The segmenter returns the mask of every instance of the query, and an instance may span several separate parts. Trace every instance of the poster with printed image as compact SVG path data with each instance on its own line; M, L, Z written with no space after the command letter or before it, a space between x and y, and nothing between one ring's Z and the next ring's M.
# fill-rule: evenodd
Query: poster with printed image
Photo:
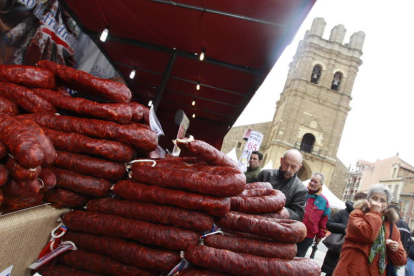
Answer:
M40 60L51 60L63 65L74 66L75 62L73 57L78 43L77 38L80 32L79 28L71 17L60 6L58 0L0 0L0 63L7 64L30 65L34 65Z

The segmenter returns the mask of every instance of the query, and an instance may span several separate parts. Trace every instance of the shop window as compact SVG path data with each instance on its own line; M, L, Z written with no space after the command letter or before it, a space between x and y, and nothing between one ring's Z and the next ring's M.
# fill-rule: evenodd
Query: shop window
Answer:
M333 80L331 85L331 89L335 91L338 91L342 80L342 74L340 72L336 72L334 75Z
M393 174L392 178L396 178L397 176L397 168L396 166L393 170Z
M398 199L399 194L398 193L399 189L399 185L395 185L394 187L393 196L393 201L397 201Z
M310 133L308 133L303 136L300 148L300 150L306 152L310 153L312 152L315 141L315 136Z
M401 206L402 204L401 212L406 213L407 212L408 206L409 205L407 201L403 200Z
M315 65L313 69L310 82L315 83L313 84L318 84L322 71L322 67L319 65Z

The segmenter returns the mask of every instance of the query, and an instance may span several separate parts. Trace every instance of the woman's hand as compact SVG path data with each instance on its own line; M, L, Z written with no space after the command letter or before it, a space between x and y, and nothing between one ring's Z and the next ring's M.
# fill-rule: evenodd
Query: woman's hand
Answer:
M373 200L367 200L367 205L370 210L378 212L381 212L381 203Z
M388 239L387 238L386 243L387 248L394 252L396 252L398 250L399 246L398 242L396 241L390 240L392 239Z

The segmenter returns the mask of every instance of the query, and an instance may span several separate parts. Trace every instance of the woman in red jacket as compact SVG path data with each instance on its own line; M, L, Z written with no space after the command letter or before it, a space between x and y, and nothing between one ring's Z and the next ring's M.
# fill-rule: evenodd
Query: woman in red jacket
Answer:
M345 239L338 264L333 275L336 276L355 276L359 275L368 276L379 276L386 275L386 266L389 260L396 266L401 266L407 263L406 254L400 239L400 235L398 229L392 221L396 220L398 217L394 209L386 209L391 201L392 197L390 190L381 184L375 184L369 188L367 200L358 201L354 205L355 210L350 215ZM393 226L392 236L390 238L390 228L391 222Z

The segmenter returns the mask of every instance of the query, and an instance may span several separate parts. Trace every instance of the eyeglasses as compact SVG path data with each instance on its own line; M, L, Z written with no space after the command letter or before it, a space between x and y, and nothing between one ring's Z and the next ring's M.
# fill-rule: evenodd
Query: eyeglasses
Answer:
M386 199L382 198L380 198L377 196L373 196L369 199L371 199L375 201L380 201L382 203L387 203Z

